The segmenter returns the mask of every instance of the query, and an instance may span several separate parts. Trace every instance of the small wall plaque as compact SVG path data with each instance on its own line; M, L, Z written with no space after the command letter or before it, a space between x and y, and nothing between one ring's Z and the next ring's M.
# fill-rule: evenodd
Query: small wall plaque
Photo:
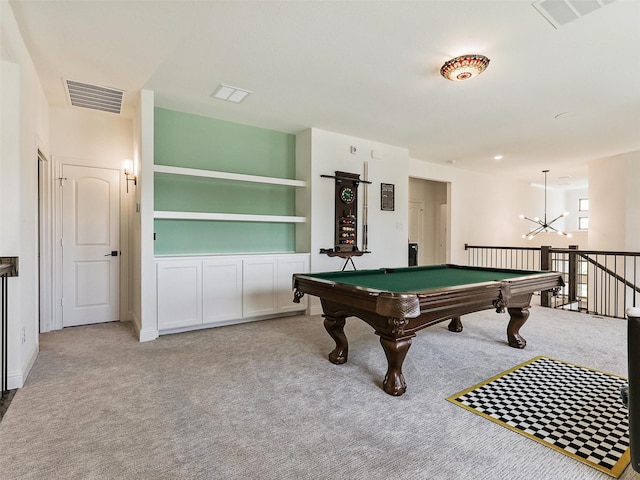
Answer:
M394 211L394 184L381 183L381 210L386 211Z

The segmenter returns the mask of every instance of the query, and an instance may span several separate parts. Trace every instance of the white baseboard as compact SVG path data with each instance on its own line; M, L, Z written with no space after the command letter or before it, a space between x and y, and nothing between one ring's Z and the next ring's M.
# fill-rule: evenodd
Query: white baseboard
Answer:
M25 365L22 370L15 371L11 372L7 372L7 389L11 390L23 387L28 375L34 364L37 358L38 353L39 349L37 344L35 346L28 356L27 361Z
M272 314L245 318L240 318L224 320L206 324L162 330L158 333L161 335L166 335L213 328L253 322L285 317L304 315L306 314L305 310L302 310L294 312L284 312L276 315Z
M145 342L154 340L158 338L159 336L159 331L156 329L144 329L146 330L142 330L138 331L138 335L140 343L141 342Z
M140 342L145 342L154 340L159 337L159 333L157 329L140 329L141 322L135 313L132 313L132 322L137 336Z

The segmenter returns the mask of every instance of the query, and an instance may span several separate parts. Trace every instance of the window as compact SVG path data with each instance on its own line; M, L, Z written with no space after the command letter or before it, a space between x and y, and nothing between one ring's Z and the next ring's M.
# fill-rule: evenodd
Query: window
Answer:
M578 229L581 230L587 230L588 228L589 218L587 217L579 217L578 220Z
M589 209L589 202L588 198L582 198L578 200L578 211L588 211Z

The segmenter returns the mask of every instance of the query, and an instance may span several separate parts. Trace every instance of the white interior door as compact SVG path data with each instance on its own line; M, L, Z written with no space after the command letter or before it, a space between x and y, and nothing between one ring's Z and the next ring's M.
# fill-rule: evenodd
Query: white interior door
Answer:
M69 165L62 165L62 264L63 270L62 309L63 327L97 323L119 320L119 271L120 267L119 234L119 170Z

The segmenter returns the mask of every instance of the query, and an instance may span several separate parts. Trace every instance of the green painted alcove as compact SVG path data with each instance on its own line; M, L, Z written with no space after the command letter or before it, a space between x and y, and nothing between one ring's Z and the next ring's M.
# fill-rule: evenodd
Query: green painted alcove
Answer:
M155 255L194 254L268 253L288 253L295 252L295 225L284 223L209 221L192 220L156 219L153 224L156 237L155 244Z
M155 164L287 179L295 179L295 135L288 134L160 108L155 108L154 145ZM291 216L295 214L295 188L287 186L156 173L154 180L154 211L167 211ZM179 220L155 219L156 238L154 252L158 255L185 254L217 254L271 252L278 253L295 251L295 224L264 222L233 222L214 220Z
M295 179L295 135L189 114L156 108L154 118L154 146L155 164L282 178Z

